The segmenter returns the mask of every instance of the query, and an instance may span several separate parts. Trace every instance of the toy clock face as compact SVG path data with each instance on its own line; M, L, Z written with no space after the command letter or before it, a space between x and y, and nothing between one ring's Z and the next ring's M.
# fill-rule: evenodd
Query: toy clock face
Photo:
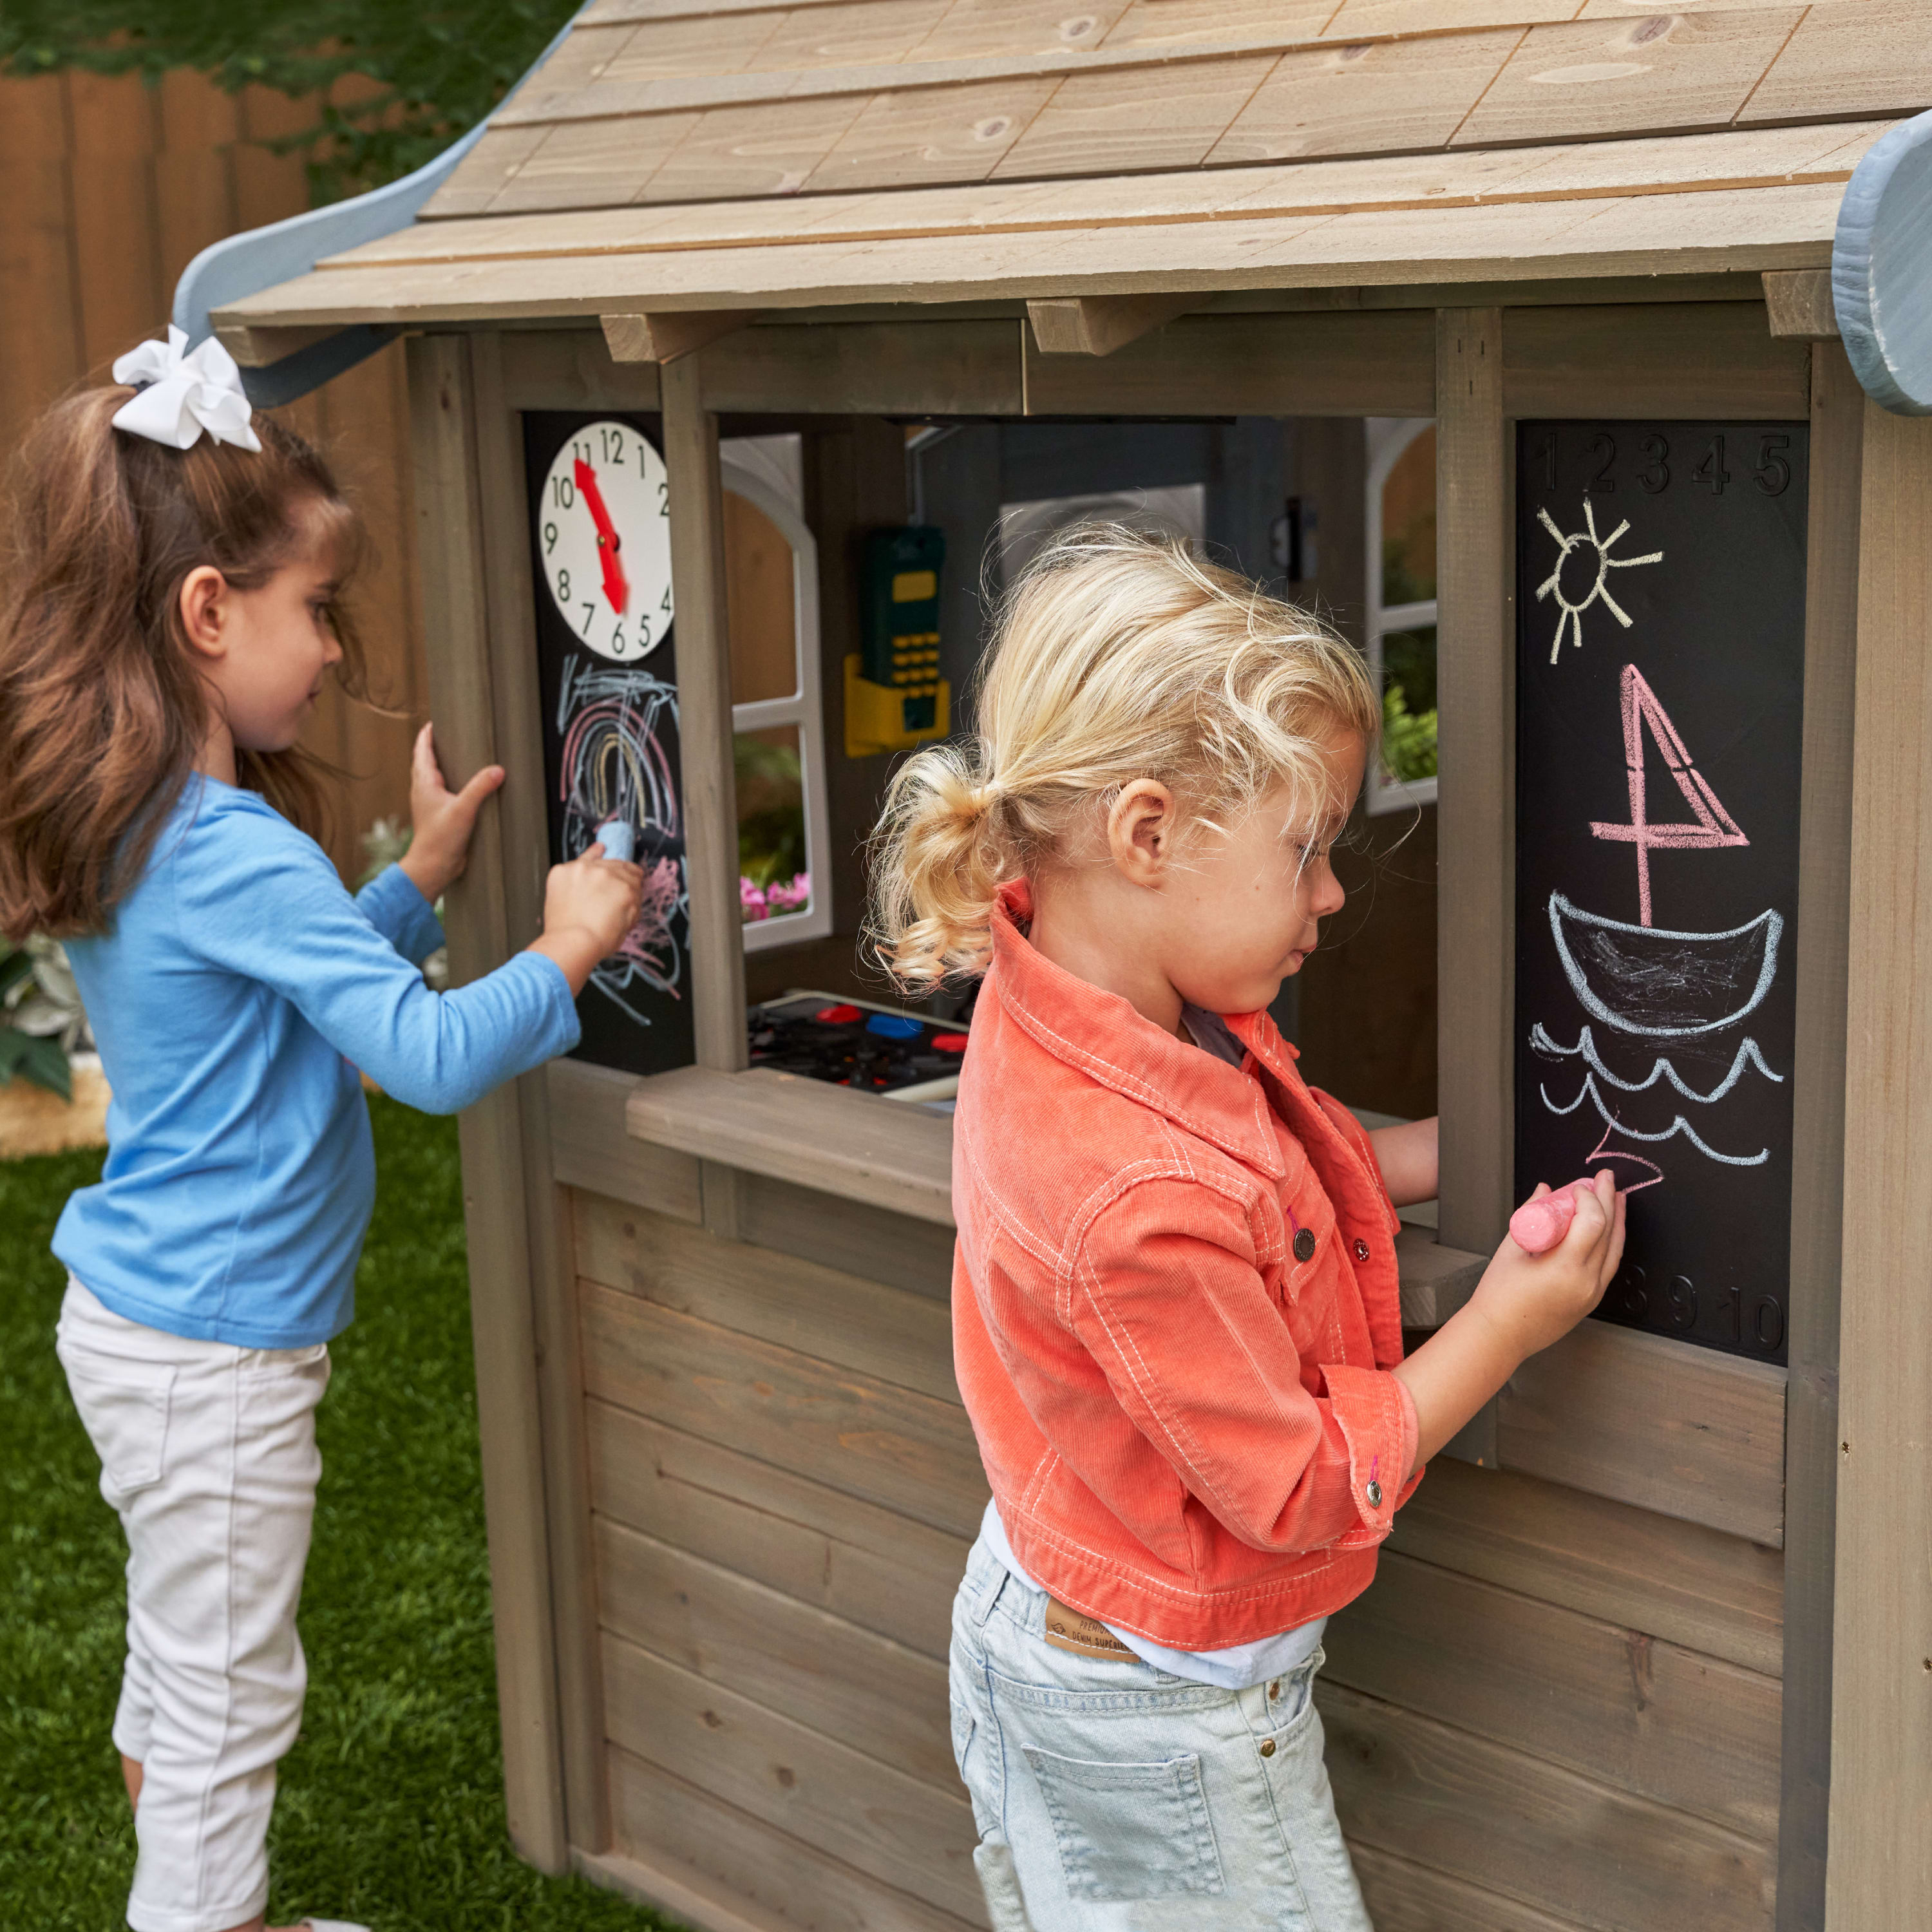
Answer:
M613 662L638 663L664 640L673 622L667 474L658 451L632 426L604 419L581 424L555 457L543 481L536 510L538 557L548 588L574 639L588 650Z

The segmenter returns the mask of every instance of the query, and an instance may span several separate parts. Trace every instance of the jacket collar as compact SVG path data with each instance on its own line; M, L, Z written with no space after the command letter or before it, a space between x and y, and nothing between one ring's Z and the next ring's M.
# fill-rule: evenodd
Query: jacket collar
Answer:
M1292 1063L1294 1054L1266 1012L1225 1016L1230 1028L1250 1052L1242 1070L1161 1030L1119 996L1094 987L1044 958L1019 930L1033 910L1030 888L1023 880L1004 887L992 917L993 959L985 986L1016 1024L1047 1052L1100 1083L1148 1108L1276 1181L1287 1170L1272 1126L1264 1083L1247 1077L1248 1067L1258 1061L1289 1094L1304 1090Z

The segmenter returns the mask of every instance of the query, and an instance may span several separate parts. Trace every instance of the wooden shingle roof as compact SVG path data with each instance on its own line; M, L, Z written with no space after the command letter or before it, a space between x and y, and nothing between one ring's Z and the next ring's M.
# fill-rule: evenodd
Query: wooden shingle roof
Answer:
M410 226L230 310L237 322L314 323L584 314L616 304L752 309L886 301L957 301L1070 293L1484 280L1822 266L1845 180L1868 146L1898 120L1932 105L1932 7L1922 0L1715 1L1660 14L1616 0L596 0Z

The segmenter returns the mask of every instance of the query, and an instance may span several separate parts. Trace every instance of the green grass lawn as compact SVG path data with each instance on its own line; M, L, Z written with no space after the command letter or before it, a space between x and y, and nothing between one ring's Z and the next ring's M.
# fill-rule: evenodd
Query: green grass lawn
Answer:
M372 1100L380 1180L378 1204L358 1276L357 1322L333 1347L335 1376L318 1424L325 1466L301 1621L311 1676L304 1726L283 1773L272 1838L272 1924L312 1912L368 1922L378 1932L644 1932L670 1923L579 1881L544 1878L515 1860L506 1837L454 1123ZM109 1734L122 1654L124 1548L52 1349L64 1275L47 1244L66 1196L98 1174L98 1154L0 1162L0 1925L24 1932L106 1932L119 1925L134 1856L134 1834Z

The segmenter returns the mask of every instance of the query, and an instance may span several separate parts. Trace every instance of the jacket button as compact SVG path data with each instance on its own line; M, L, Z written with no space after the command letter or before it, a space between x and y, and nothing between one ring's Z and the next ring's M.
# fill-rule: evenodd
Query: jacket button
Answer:
M1365 1494L1372 1508L1379 1508L1383 1501L1383 1489L1378 1480L1372 1479L1366 1484Z
M1276 1748L1274 1741L1270 1738L1262 1741L1259 1747L1260 1754L1264 1757L1270 1757L1274 1754Z
M1304 1264L1311 1260L1316 1253L1317 1244L1316 1238L1311 1229L1303 1228L1297 1231L1293 1240L1292 1248L1296 1260Z
M1354 1258L1358 1263L1366 1263L1370 1258L1370 1250L1365 1240L1358 1238L1353 1244L1353 1252Z

